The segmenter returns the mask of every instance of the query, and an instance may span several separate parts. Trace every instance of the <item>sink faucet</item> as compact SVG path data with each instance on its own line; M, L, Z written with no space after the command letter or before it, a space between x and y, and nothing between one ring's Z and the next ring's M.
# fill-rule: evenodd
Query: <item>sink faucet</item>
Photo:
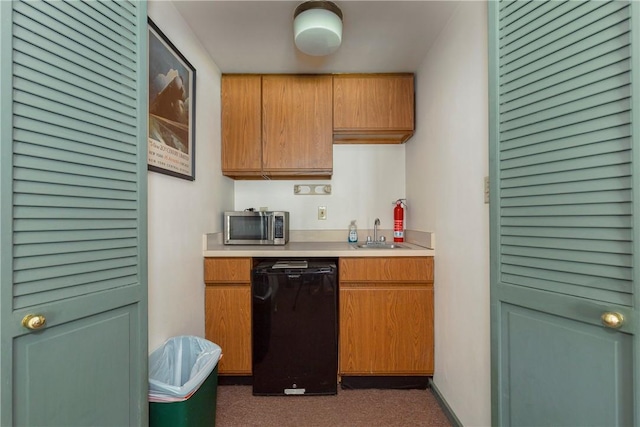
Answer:
M379 218L376 218L374 222L374 235L373 240L374 238L374 242L378 242L378 226L380 225L380 221Z

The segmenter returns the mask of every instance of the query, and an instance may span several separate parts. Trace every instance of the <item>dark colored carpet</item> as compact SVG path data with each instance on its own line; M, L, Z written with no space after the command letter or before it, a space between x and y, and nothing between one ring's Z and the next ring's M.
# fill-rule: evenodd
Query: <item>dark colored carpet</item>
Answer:
M395 426L401 427L418 426L452 426L430 390L383 390L375 389L339 390L337 396L252 396L252 386L225 385L218 386L216 427L278 426L315 427L335 426L354 427Z

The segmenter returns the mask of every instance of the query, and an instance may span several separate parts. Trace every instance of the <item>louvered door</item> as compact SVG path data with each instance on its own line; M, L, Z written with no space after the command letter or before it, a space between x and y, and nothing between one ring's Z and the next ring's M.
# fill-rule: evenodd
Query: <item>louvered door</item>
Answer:
M1 152L0 167L2 250L0 299L2 384L0 424L52 426L141 425L147 423L146 242L146 6L145 2L66 2L0 2L1 78ZM46 321L22 325L27 315L39 315Z
M638 328L638 272L635 268L638 251L637 205L638 195L638 94L640 36L635 28L640 22L637 3L591 1L545 2L501 1L489 5L490 85L491 215L492 393L493 425L578 426L638 426L638 345L635 335ZM603 320L604 313L613 313Z

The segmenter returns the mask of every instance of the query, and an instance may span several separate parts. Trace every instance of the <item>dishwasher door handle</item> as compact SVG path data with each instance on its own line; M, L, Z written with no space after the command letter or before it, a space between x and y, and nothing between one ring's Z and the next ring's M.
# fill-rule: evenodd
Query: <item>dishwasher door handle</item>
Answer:
M261 301L264 301L270 298L272 294L272 288L273 287L269 286L268 290L264 296L258 295L254 293L254 298L255 298Z

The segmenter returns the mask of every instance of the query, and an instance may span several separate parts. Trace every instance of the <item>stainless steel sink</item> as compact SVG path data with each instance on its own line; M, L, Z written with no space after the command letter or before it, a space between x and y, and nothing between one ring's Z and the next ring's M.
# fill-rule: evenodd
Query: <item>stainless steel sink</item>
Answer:
M356 244L353 246L357 249L406 249L406 247L396 243L376 242L368 242L370 243Z

